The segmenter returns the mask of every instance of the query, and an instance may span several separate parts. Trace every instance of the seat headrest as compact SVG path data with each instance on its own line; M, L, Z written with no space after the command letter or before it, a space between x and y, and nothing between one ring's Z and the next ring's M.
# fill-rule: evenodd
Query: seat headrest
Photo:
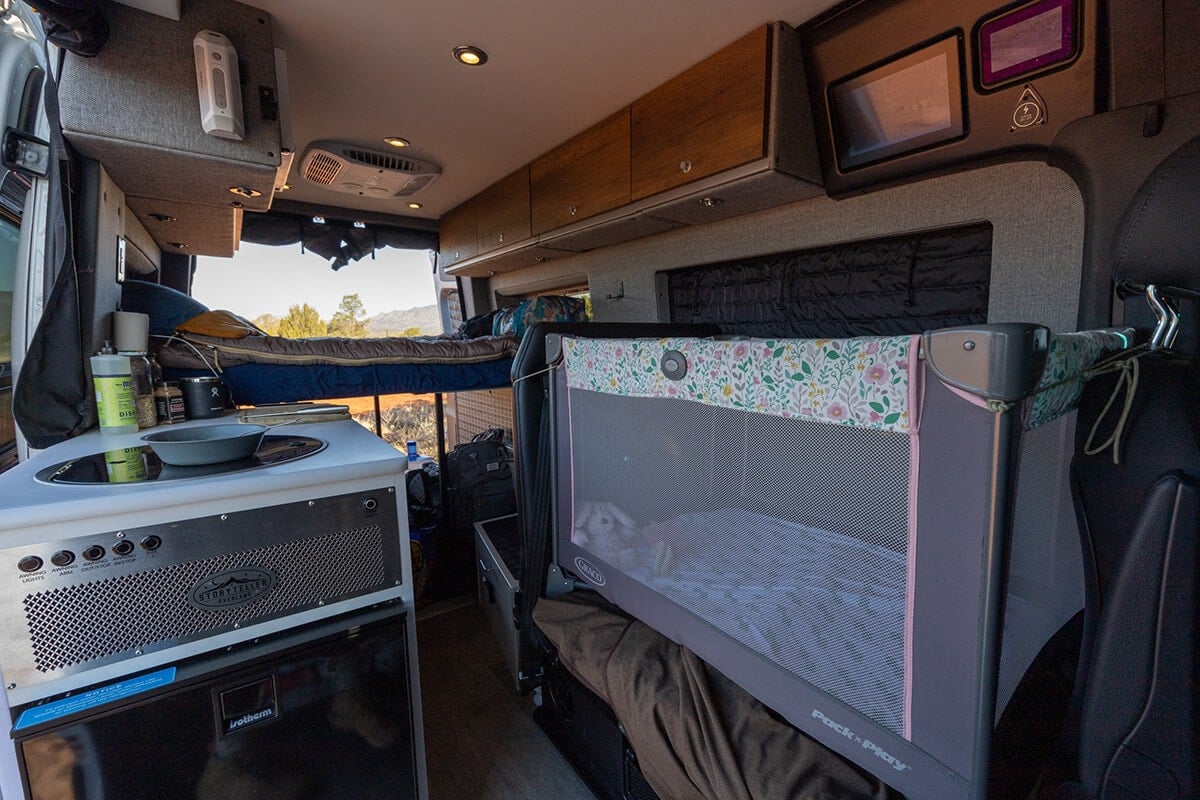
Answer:
M1117 282L1142 286L1152 284L1195 290L1200 289L1200 135L1185 143L1164 160L1141 185L1123 215L1116 240L1113 276Z

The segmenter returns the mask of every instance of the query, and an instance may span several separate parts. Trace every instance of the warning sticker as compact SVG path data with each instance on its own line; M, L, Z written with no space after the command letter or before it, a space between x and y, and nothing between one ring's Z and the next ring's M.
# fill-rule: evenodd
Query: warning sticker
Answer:
M104 686L75 696L63 698L22 712L13 727L15 731L58 719L113 702L135 696L172 683L175 679L176 667L170 667L158 671Z

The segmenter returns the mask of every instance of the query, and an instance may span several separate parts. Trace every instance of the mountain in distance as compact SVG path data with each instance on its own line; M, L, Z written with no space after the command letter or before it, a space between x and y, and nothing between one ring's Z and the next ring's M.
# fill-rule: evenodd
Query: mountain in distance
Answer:
M436 335L442 332L439 313L436 304L414 308L384 312L370 317L364 320L368 337L382 337L390 335L399 335L412 328L419 328L421 335ZM268 333L277 331L280 318L267 312L251 320L255 325Z
M277 329L280 318L268 313L265 313L251 320L254 325L265 331L269 332Z
M435 335L441 333L441 322L436 304L407 309L389 311L369 317L365 322L369 336L380 337L388 335L398 335L411 328L419 328L422 335Z

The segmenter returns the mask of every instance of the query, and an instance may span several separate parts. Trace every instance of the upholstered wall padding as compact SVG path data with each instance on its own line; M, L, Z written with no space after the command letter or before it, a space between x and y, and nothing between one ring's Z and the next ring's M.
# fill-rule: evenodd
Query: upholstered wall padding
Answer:
M126 242L126 272L130 275L149 275L158 271L161 259L161 250L135 213L126 213L124 220L124 231ZM126 198L127 210L132 211L130 201L134 198Z
M230 0L185 3L181 20L177 22L112 2L103 5L113 33L99 56L89 59L67 54L60 83L61 116L64 134L81 153L101 161L116 182L129 194L229 207L236 201L251 209L269 208L280 148L279 122L264 119L258 93L261 86L276 91L270 17L266 13ZM242 142L205 135L201 126L192 44L193 36L204 28L226 34L238 52L241 73L246 136ZM230 195L230 186L245 186L262 193L256 199Z
M231 257L239 245L242 214L241 209L201 205L170 200L160 200L137 196L126 196L127 206L142 223L161 251L189 255Z

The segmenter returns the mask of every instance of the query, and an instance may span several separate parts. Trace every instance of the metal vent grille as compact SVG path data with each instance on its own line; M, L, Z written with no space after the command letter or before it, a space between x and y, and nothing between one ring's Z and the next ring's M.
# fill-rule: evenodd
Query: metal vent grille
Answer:
M307 180L324 185L331 185L336 179L342 168L341 162L330 156L317 152L312 155L306 163L304 176Z
M15 172L10 171L4 177L0 185L0 206L18 216L23 215L26 195L31 186L31 181Z
M404 172L421 172L421 167L417 163L385 153L380 153L368 150L346 149L342 153L347 158L362 164L378 168Z
M36 669L44 673L164 642L197 639L247 621L263 619L385 588L382 528L377 526L369 526L28 595L23 602ZM250 567L273 571L278 578L275 587L253 603L229 609L199 609L188 602L191 588L206 578L224 571Z
M410 180L399 190L395 193L394 197L405 197L413 195L422 189L434 180L437 176L433 174L428 174L415 177Z

